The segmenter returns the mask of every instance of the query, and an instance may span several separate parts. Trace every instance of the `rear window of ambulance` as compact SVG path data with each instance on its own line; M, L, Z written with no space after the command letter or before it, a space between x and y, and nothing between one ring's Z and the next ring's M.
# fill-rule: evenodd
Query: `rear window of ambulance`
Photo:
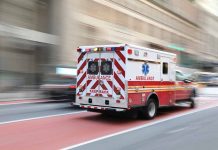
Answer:
M112 67L112 62L110 61L104 61L102 62L101 63L101 74L104 75L112 75L113 72Z
M90 61L88 64L88 74L97 75L99 71L98 62Z

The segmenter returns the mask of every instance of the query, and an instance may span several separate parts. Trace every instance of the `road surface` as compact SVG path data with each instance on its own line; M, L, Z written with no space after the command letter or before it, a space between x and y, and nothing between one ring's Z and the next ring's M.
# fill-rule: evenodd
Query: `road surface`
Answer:
M153 125L123 134L115 136L88 144L74 148L76 150L94 150L98 149L111 150L214 150L218 149L218 117L215 115L218 114L218 107L215 108L211 109L190 115L163 122L158 124Z
M80 109L72 108L69 102L43 102L23 104L14 104L0 105L0 149L8 150L19 149L25 150L44 149L48 150L53 149L121 149L147 149L151 150L164 149L186 149L191 150L195 149L199 150L204 149L217 149L218 136L216 135L218 132L218 119L215 117L218 112L218 101L216 100L200 99L197 108L193 109L182 107L169 108L161 109L157 117L153 120L146 120L132 119L127 117L113 116L106 117L97 113L82 111Z
M42 102L38 102L30 103L32 102L26 103L16 103L18 104L10 103L13 105L0 105L0 123L3 122L18 120L22 119L26 119L30 118L47 116L52 115L57 115L79 111L79 109L73 108L70 103L69 101L48 101L50 100Z

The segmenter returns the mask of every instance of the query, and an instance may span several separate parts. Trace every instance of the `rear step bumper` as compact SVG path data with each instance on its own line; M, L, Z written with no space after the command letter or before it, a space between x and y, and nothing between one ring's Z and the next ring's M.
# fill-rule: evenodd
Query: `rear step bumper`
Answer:
M110 107L102 106L88 105L80 105L82 104L78 105L80 107L86 109L97 110L106 111L110 111L123 112L128 110L124 108L118 108Z

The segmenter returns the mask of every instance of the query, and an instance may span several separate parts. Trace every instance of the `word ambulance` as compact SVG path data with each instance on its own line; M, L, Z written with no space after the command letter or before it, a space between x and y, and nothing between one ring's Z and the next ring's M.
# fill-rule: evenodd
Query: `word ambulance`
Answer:
M154 118L157 113L158 108L164 106L174 106L181 102L188 102L192 108L194 105L193 97L195 92L189 80L184 80L176 81L176 56L175 54L127 44L118 44L115 45L80 46L77 50L80 54L78 58L77 75L77 89L76 102L73 104L87 109L90 111L102 112L111 111L128 111L135 110L140 113L144 117L150 119Z

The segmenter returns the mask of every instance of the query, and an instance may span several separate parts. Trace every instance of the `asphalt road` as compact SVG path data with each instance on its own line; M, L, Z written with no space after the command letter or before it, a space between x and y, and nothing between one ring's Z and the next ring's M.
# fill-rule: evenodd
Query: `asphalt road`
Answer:
M24 119L39 117L47 116L52 115L56 115L81 111L80 109L73 108L70 103L71 102L65 101L61 101L59 102L50 102L34 103L22 104L8 105L4 105L0 106L0 123L5 122L17 120Z
M81 150L88 149L125 149L129 150L136 149L160 150L164 149L171 150L204 150L202 149L210 150L217 149L218 134L218 119L216 115L218 112L218 101L215 100L199 99L197 107L198 108L192 109L182 107L178 108L168 108L162 109L154 120L144 120L134 119L118 116L104 116L97 113L88 112L76 113L82 110L71 107L70 102L57 101L59 102L45 102L29 103L23 104L16 102L20 104L6 104L0 105L0 149L68 149L71 147L76 147ZM84 145L83 143L91 140L96 142ZM171 118L170 120L162 122L167 118ZM111 138L101 138L109 135ZM178 116L186 114L186 116L178 117ZM125 131L122 135L118 133ZM110 136L112 134L116 134L116 136ZM103 140L94 140L98 138Z
M76 150L94 150L98 149L111 150L124 150L122 149L129 150L218 150L218 116L217 118L218 111L218 107L210 109L200 112L170 120L160 123L151 126L126 133L101 140L77 147Z

